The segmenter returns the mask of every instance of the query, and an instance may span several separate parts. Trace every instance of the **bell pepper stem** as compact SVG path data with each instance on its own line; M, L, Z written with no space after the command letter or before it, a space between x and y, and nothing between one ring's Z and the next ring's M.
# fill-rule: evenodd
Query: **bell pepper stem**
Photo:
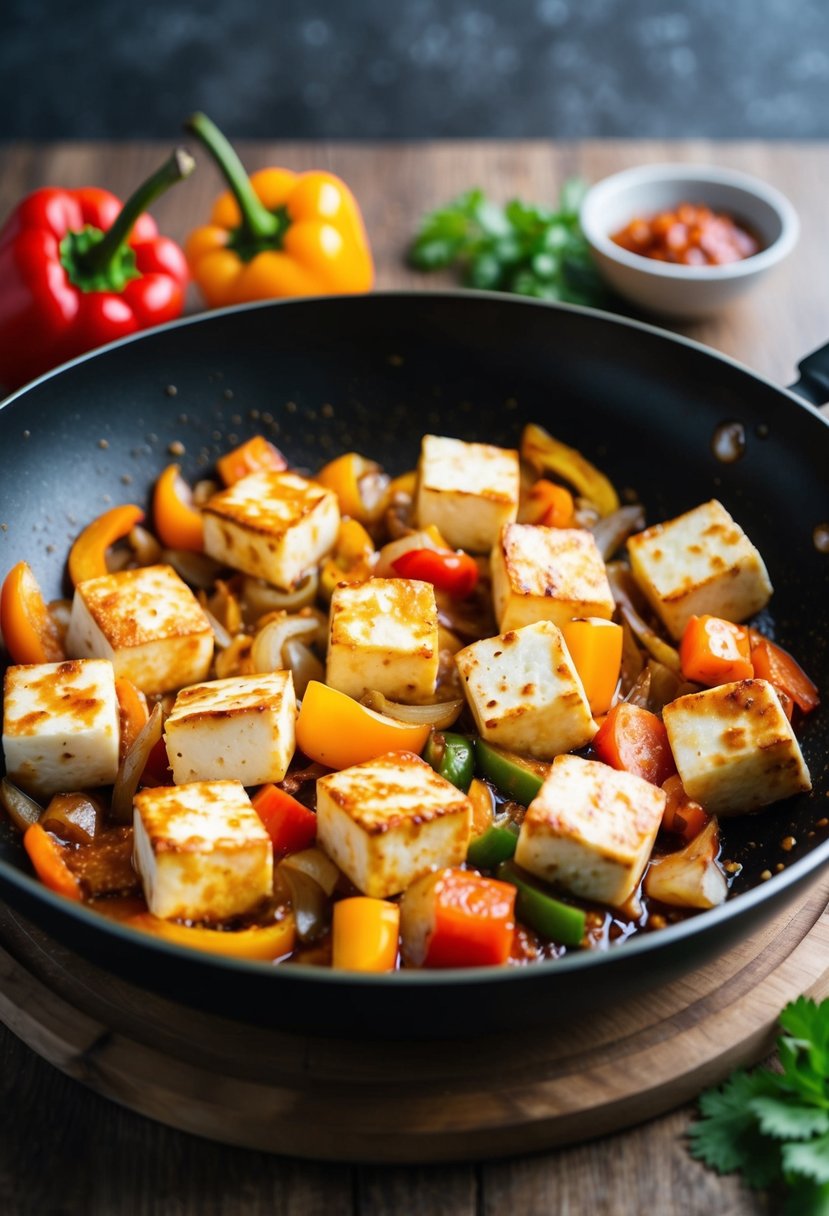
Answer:
M178 147L170 156L128 199L112 225L100 240L82 254L82 267L85 275L97 275L105 272L126 242L137 219L149 207L151 203L171 186L189 175L195 167L195 160L186 148Z
M256 195L244 166L234 148L215 124L203 113L195 112L184 124L186 130L196 136L211 154L226 180L235 198L242 216L242 227L248 236L255 241L265 241L278 236L283 225L279 217L268 210Z

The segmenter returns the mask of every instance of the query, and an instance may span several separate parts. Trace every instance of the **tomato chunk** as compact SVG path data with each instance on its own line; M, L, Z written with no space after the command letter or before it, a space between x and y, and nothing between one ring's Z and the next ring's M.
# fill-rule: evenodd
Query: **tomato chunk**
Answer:
M656 785L662 785L676 770L665 727L660 718L646 709L622 701L610 710L593 742L598 758L614 768L632 773Z

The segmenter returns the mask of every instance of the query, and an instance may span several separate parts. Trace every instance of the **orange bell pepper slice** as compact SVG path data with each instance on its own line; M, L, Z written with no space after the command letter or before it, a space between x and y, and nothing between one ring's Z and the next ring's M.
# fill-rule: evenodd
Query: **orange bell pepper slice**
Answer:
M153 496L153 518L156 533L164 546L173 549L202 552L204 548L204 531L201 511L193 506L192 491L180 474L180 465L173 463L166 467L156 481Z
M398 905L373 897L357 896L337 901L333 906L332 927L332 964L334 968L366 972L387 972L397 969L400 911Z
M509 959L514 935L516 887L509 883L457 868L448 868L417 881L406 892L400 909L404 951L423 955L412 960L426 967L457 967L503 965Z
M820 705L819 689L803 670L792 655L754 629L748 631L754 677L768 680L777 691L795 703L803 713L809 713Z
M216 468L225 486L229 487L253 472L269 471L278 472L288 469L288 462L282 453L262 435L256 435L217 460Z
M383 715L369 709L345 694L318 681L311 680L307 687L296 723L296 744L308 758L333 769L343 769L381 756L391 751L421 752L429 736L429 725L411 725Z
M289 912L282 919L271 924L234 931L225 931L167 921L146 912L125 919L123 923L139 931L153 935L171 943L206 952L238 959L257 961L272 961L290 954L295 945L296 933L293 913Z
M83 891L79 881L69 868L64 857L66 851L62 845L37 822L29 826L23 836L23 845L41 882L50 889L72 900L79 901L83 900Z
M520 507L518 517L518 522L551 527L568 528L572 524L575 507L573 495L564 487L541 477L532 485Z
M88 579L102 576L107 573L106 558L107 549L119 540L127 536L132 529L144 520L144 511L135 504L124 504L112 508L93 520L80 534L70 550L68 566L71 580L75 586Z
M746 627L712 615L691 616L686 626L679 647L682 674L685 679L709 686L713 686L739 680L752 678L755 673L750 650L749 633Z
M617 686L621 664L623 643L623 630L620 625L602 618L575 618L561 627L566 645L583 685L592 714L602 716L609 710Z
M10 570L5 579L0 594L0 626L6 649L15 664L33 664L63 661L66 657L56 623L50 614L35 576L27 563L21 560Z
M126 677L121 676L115 678L115 690L119 707L120 729L119 755L122 762L149 718L149 711L146 696Z
M656 715L645 709L626 702L620 702L610 710L593 740L593 746L599 759L615 769L630 772L656 785L662 785L677 771L664 724Z
M677 773L665 780L662 787L666 795L666 804L663 812L662 825L664 830L680 836L687 842L696 837L708 823L709 817L700 803L688 796Z
M387 502L389 479L382 472L379 465L355 452L347 452L328 463L316 475L315 480L321 485L337 494L341 514L364 524L375 522L382 515Z
M316 171L299 174L280 168L266 168L248 177L237 154L223 135L204 114L193 114L186 126L206 146L231 188L213 207L211 223L194 231L186 242L185 253L194 280L210 307L270 298L363 292L370 290L374 276L372 257L358 205L347 185L331 173Z
M253 807L271 838L275 857L283 857L311 846L316 839L317 829L316 814L275 784L270 783L261 787L251 799Z

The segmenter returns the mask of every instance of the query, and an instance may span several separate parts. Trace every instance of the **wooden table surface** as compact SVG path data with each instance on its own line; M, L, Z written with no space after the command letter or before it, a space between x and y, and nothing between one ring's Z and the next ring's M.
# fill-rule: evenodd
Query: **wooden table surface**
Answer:
M646 1211L665 1216L747 1216L775 1211L771 1201L743 1190L736 1178L721 1179L690 1159L683 1136L693 1111L689 1107L624 1133L552 1153L490 1163L408 1168L312 1164L216 1145L157 1125L99 1098L45 1064L0 1025L0 1210L7 1216L216 1216L235 1213L308 1216L488 1216L514 1210L524 1216L631 1216ZM825 219L824 183L829 179L829 146L821 144L598 142L563 143L525 141L398 144L239 144L249 170L269 164L330 168L350 183L362 206L376 257L378 288L418 288L435 284L404 266L405 245L422 213L475 184L498 199L553 200L563 179L575 174L592 181L618 169L649 161L682 160L720 164L753 173L782 189L793 202L803 223L800 244L788 262L744 301L716 319L673 328L725 352L782 384L794 380L797 360L829 338L829 232ZM0 145L0 217L4 217L23 194L41 185L101 184L123 196L166 154L167 147L156 144ZM196 174L153 208L162 230L178 240L205 215L221 183L203 155Z

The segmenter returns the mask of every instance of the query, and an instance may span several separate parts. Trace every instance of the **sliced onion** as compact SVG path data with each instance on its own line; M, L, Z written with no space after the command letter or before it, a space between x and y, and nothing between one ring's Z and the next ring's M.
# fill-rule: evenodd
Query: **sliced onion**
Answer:
M279 863L276 872L276 887L281 889L288 895L295 919L297 938L304 944L315 941L325 933L330 922L331 911L329 898L318 882L301 868L293 867L287 864L292 859L288 858Z
M43 813L40 822L44 828L66 842L81 845L87 845L98 835L103 818L103 809L98 799L88 794L87 793L60 793L53 796Z
M623 618L639 641L653 658L677 674L681 674L681 663L679 652L656 633L644 620L631 605L623 604L620 610Z
M323 663L304 642L295 638L288 638L283 646L283 654L285 661L285 665L292 673L293 683L296 696L301 699L305 692L310 681L316 680L324 683L325 671Z
M316 881L327 895L331 897L340 877L340 871L336 865L320 848L312 847L291 854L285 858L281 864L290 869L300 870Z
M598 520L591 529L598 548L603 560L608 561L621 547L628 538L645 527L645 517L644 508L639 504L623 506Z
M650 668L647 666L642 669L631 687L623 699L627 703L645 709L650 708L650 699L652 678Z
M213 614L208 608L202 608L212 628L216 645L223 650L227 649L231 644L233 640L229 632Z
M251 651L251 658L255 672L270 672L284 669L287 665L284 649L288 639L301 639L307 643L312 641L319 634L320 622L317 616L311 613L290 615L282 611L269 620L255 635Z
M279 589L261 579L245 576L242 582L242 594L249 620L255 621L267 613L279 611L295 611L313 604L317 596L319 580L319 570L315 567L290 592Z
M224 567L203 553L174 549L162 549L160 557L161 561L172 566L185 582L192 587L207 590L212 589Z
M463 698L435 704L413 705L398 703L390 700L377 690L370 690L360 699L360 703L372 710L399 721L414 725L429 725L439 729L445 729L454 724L461 712L464 702Z
M132 821L133 811L133 797L152 750L161 738L163 715L161 704L156 704L147 721L139 733L120 766L114 783L111 806L111 818L120 823L128 823Z
M134 555L139 564L143 566L157 564L161 559L162 548L156 537L144 527L137 525L130 531L128 539Z
M392 564L403 554L412 550L425 549L441 551L444 547L436 543L431 534L426 531L416 531L408 534L383 546L380 550L374 572L377 577L391 578L400 577Z
M728 893L727 881L716 860L719 850L718 821L713 817L703 830L681 851L653 860L644 881L644 892L651 898L672 906L706 909L724 903Z
M39 821L43 811L41 805L4 777L0 782L0 802L14 825L20 832L25 832L29 826Z
M193 499L193 505L198 508L202 508L210 498L219 491L220 487L215 481L208 479L202 479L195 483L192 489Z

